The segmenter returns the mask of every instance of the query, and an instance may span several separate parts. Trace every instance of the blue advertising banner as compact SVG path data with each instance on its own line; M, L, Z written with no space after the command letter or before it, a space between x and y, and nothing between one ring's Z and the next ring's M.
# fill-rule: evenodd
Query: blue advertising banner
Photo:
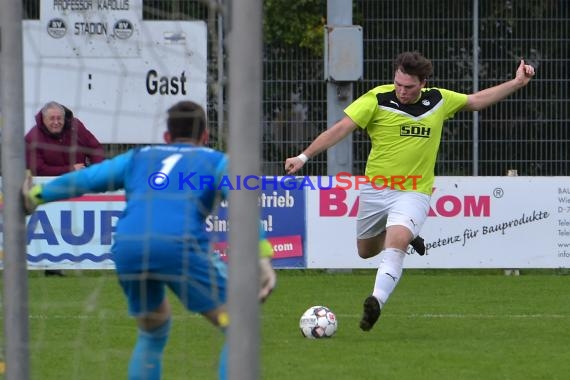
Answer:
M27 219L27 259L29 269L114 269L114 264L111 257L112 236L125 204L124 192L116 192L94 195L87 195L66 201L56 202L41 206L36 212ZM305 189L283 189L278 187L261 191L259 197L261 225L275 252L273 263L275 268L305 268L306 219L305 214ZM216 212L208 217L205 224L206 231L212 233L213 249L223 256L227 256L228 206L227 202L223 202ZM2 223L0 218L0 242L2 235Z
M305 268L305 252L304 248L306 224L305 217L305 189L299 189L287 190L283 189L269 190L260 191L259 203L261 212L260 220L267 237L274 249L274 256L273 265L277 268ZM227 202L223 202L217 213L210 216L206 221L206 229L213 234L214 247L225 259L228 247L227 240L227 231L229 230Z

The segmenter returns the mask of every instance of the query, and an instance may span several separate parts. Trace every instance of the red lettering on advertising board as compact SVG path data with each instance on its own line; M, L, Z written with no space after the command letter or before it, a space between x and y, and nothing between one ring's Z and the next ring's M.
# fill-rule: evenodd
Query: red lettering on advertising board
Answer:
M352 217L356 216L358 208L359 198L357 198L351 206L349 212L349 206L346 201L347 193L345 190L337 188L330 188L332 189L320 190L319 193L319 216L334 217L344 216L347 214Z
M491 214L491 197L487 195L466 195L462 196L448 195L443 195L437 198L432 198L430 209L428 215L431 217L454 217L460 215L466 217L489 217ZM340 217L344 216L355 217L357 214L359 203L359 196L352 202L347 199L348 192L341 188L332 188L330 189L324 189L319 191L319 216L328 217Z

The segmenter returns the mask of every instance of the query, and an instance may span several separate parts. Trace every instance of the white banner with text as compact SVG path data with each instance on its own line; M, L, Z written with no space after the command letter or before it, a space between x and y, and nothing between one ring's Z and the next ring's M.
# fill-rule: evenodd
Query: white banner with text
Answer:
M436 177L429 215L420 234L428 245L428 255L422 257L416 254L407 255L404 266L408 268L570 268L570 180L566 177ZM359 258L356 248L356 220L359 193L355 179L348 183L344 177L342 185L338 188L309 190L307 196L307 268L377 268L379 264L378 257L366 260Z

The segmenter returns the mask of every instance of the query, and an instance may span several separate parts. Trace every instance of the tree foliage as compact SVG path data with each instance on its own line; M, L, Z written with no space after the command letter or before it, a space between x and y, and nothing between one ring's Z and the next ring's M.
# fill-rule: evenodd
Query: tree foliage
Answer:
M284 45L295 46L308 49L317 55L322 56L323 49L324 27L326 20L326 0L298 0L294 1L286 0L266 0L263 2L264 8L264 33L265 43L269 45Z

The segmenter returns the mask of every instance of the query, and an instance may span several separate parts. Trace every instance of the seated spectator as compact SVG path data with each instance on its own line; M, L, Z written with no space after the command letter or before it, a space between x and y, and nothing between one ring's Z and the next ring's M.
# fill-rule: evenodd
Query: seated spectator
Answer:
M25 135L26 149L26 159L27 167L34 176L56 176L83 168L91 164L98 163L104 160L104 154L103 147L93 134L89 131L79 119L74 116L72 111L56 102L50 100L35 116L36 125ZM63 276L63 272L59 270L45 270L45 276Z
M79 169L104 160L104 153L102 145L78 118L74 117L71 110L53 101L48 103L35 115L36 125L25 135L26 147L26 156L27 166L34 176L56 176Z

